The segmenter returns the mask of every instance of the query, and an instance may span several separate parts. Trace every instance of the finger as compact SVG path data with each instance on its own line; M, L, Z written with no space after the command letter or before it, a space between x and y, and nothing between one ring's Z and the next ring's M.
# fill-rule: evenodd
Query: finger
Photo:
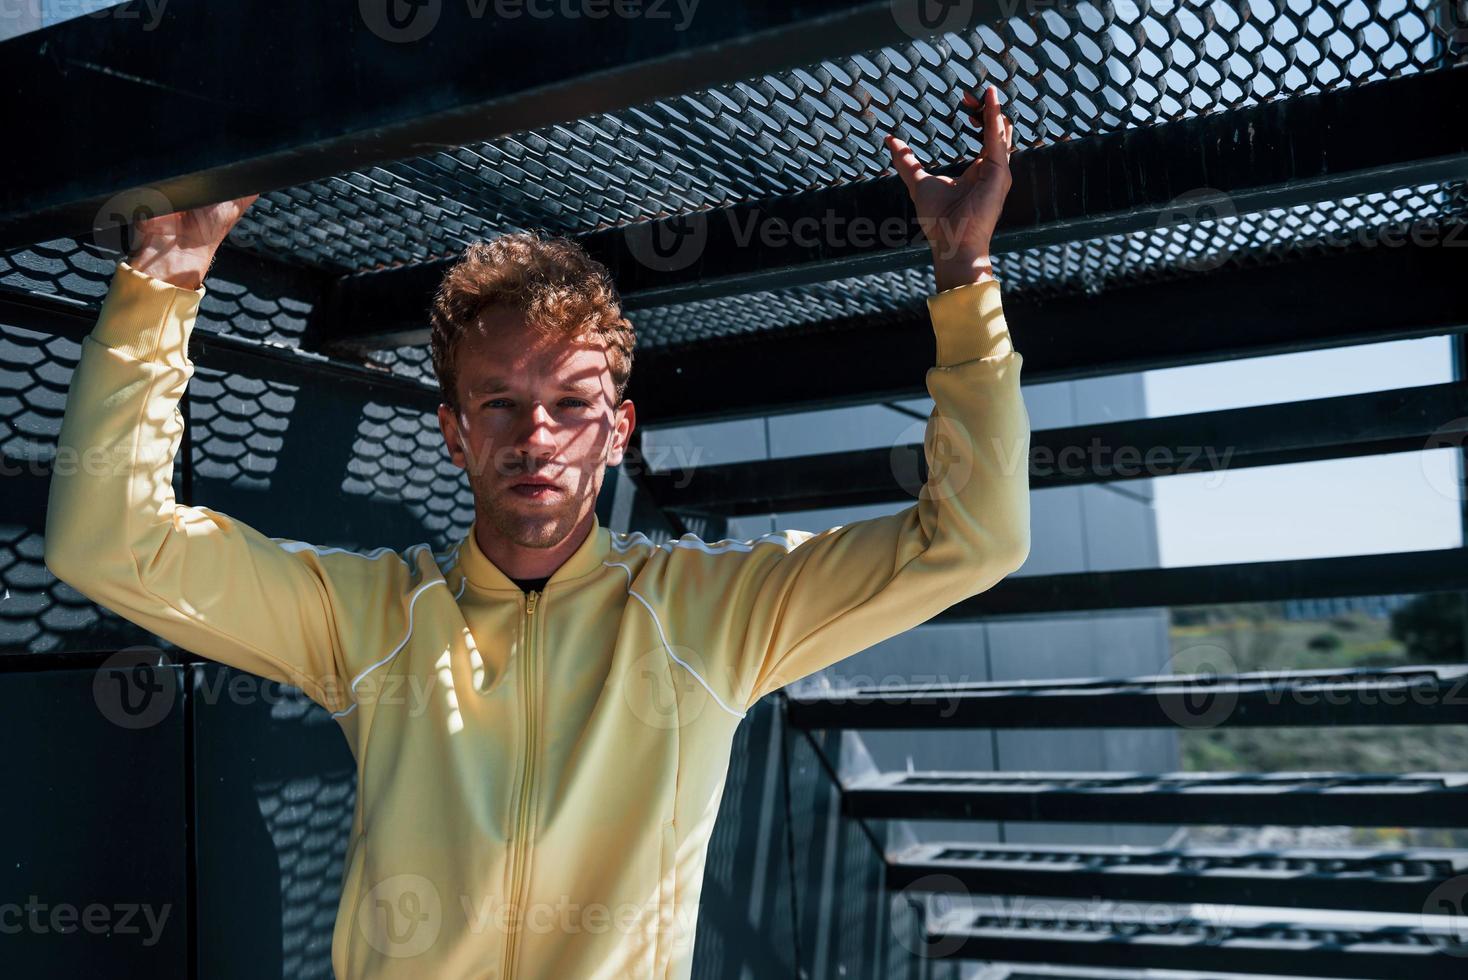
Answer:
M970 91L966 90L962 94L963 107L959 111L967 114L968 118L977 125L981 126L981 114L983 110L983 100Z
M998 99L998 90L992 86L987 86L985 92L983 111L983 139L986 152L992 148L996 148L1003 138L1003 129Z
M997 90L991 87L986 90L985 98L981 100L974 100L964 108L970 121L979 128L981 137L989 123L993 109L997 107ZM1001 110L998 114L1000 119L1005 118ZM988 95L991 91L995 95ZM969 101L966 96L965 101Z
M992 88L986 93L985 122L983 141L985 156L991 156L997 162L1007 167L1010 155L1012 130L1010 122L998 106L998 89Z
M920 163L909 145L896 136L889 134L885 140L893 159L894 165L900 177L910 193L915 193L918 183L929 176Z
M237 203L239 204L238 214L241 219L252 205L261 195L257 193L238 199Z
M229 221L238 221L260 195L252 194L233 199L221 203L220 213Z

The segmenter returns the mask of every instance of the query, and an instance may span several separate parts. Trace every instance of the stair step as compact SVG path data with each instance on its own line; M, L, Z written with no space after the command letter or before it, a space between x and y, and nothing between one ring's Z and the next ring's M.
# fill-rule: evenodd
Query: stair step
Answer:
M1228 847L1150 848L1119 846L1037 846L949 842L918 844L894 856L887 869L886 886L897 891L1090 898L1419 913L1436 887L1468 871L1468 849L1268 849Z
M790 724L803 729L976 729L1179 728L1468 724L1468 667L1413 666L1387 669L1280 671L1217 675L1160 675L1118 679L1086 678L1034 681L867 687L789 696Z
M1415 980L1462 980L1468 948L1449 928L1388 926L1352 921L1340 926L1277 920L1223 922L1182 915L1171 919L1152 914L1067 915L1062 907L1057 914L999 914L960 909L934 920L925 931L926 946L918 952L925 957L1024 963L1033 962L1079 965L1342 978L1411 978Z
M929 771L883 773L844 785L843 810L850 816L884 819L1001 820L1162 824L1240 824L1453 827L1468 825L1468 773L1363 774L1338 772L1224 773L1176 773Z

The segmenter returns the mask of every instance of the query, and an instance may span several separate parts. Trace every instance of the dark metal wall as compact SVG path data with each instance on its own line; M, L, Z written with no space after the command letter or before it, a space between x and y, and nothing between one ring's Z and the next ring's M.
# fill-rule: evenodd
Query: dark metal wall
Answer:
M186 977L189 952L189 872L187 773L188 738L182 701L175 698L155 723L134 730L122 728L100 711L93 681L110 681L89 670L54 670L0 674L0 734L7 748L0 770L5 802L0 808L0 947L5 975L18 978L71 976L140 977Z

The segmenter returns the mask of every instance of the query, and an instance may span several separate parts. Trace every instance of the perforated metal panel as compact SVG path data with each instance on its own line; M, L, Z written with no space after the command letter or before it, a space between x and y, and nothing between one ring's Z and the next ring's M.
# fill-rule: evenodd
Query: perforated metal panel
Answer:
M987 82L999 86L1020 147L1033 147L1431 69L1450 63L1460 44L1449 4L1428 0L1365 0L1099 3L1065 1L1053 4L996 4L993 22L645 105L381 165L265 194L239 226L240 240L271 254L343 272L388 268L450 257L472 240L532 226L571 235L874 178L894 171L881 138L892 131L918 148L925 161L941 166L974 156L980 148L975 129L954 112L958 92Z

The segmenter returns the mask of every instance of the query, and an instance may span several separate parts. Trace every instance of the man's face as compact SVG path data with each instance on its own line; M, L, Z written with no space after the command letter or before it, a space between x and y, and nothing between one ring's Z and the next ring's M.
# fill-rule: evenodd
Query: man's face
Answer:
M549 548L561 543L594 508L607 465L619 465L636 421L631 400L614 408L615 390L605 344L598 338L537 338L520 312L495 307L480 314L480 330L466 333L457 354L458 413L441 404L437 414L454 464L468 472L478 517L488 521L491 532L522 547Z

